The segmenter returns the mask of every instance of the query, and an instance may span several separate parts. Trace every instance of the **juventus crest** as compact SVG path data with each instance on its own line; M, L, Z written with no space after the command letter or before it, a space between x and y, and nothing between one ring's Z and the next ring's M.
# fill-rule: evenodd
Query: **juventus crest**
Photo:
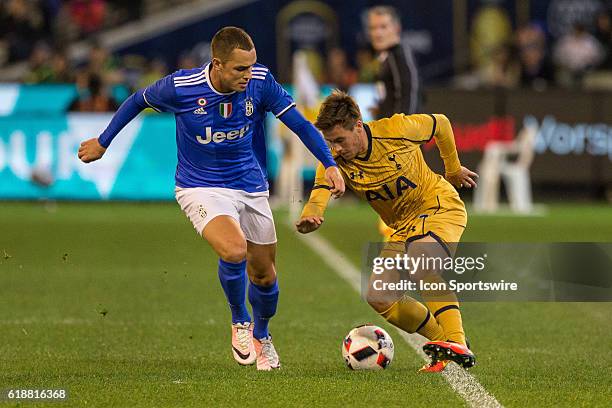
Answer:
M245 112L246 116L250 116L252 115L254 111L254 107L252 98L251 97L247 97L245 101Z

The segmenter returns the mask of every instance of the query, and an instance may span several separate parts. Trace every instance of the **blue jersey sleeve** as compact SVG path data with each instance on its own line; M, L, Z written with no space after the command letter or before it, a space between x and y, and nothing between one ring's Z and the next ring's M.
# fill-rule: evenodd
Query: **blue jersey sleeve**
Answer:
M324 139L314 125L304 118L298 110L296 108L290 109L280 117L280 120L291 130L296 134L312 154L323 164L325 168L336 165L329 148L325 142Z
M262 90L262 100L265 110L273 113L276 117L280 117L292 107L296 105L292 98L287 92L275 79L272 74L268 72L266 76Z
M161 79L147 87L137 91L124 102L116 112L108 126L98 139L102 147L108 147L116 135L134 118L143 110L148 107L152 108L158 112L175 112L179 110L176 101L176 94L172 74Z
M148 107L150 107L159 112L165 112L176 113L178 110L175 86L174 84L173 75L169 75L144 88L143 93L143 97Z
M147 106L143 98L143 90L141 89L132 94L119 108L114 115L111 121L107 127L98 138L100 145L107 148L118 133Z

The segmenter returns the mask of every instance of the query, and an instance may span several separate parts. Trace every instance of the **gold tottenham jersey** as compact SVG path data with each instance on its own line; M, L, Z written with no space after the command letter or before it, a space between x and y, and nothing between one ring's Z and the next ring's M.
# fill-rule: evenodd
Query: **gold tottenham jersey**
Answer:
M397 114L391 117L363 124L368 140L367 153L348 162L332 151L337 164L344 177L347 187L369 203L387 225L396 230L404 227L428 209L441 207L441 200L451 206L463 206L455 189L441 176L433 172L426 163L419 146L434 137L444 161L447 174L454 174L460 170L460 165L449 120L444 115L418 114L411 115ZM323 166L319 163L311 196L303 211L302 216L318 215L322 216L331 195L328 184L325 179Z

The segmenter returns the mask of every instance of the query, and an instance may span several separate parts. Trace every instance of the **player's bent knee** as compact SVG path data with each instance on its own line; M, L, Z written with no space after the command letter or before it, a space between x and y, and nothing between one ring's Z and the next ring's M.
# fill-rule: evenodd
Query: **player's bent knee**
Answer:
M249 275L250 280L255 284L261 286L269 286L273 285L276 280L276 272L274 264L275 263L271 261L267 262L259 262L255 259L251 258L247 260L247 271Z
M368 302L371 307L379 314L383 313L394 305L390 302L378 301L371 301L373 302Z
M242 243L238 241L239 242L229 242L219 246L219 248L215 248L220 258L227 262L234 263L238 263L244 261L246 258L246 243Z
M220 258L227 262L234 263L238 263L245 260L247 255L247 243L243 233L239 225L235 219L226 215L222 215L214 218L208 223L202 231L202 236L211 246Z
M276 279L276 274L273 270L272 273L270 273L259 275L254 275L251 277L251 281L255 284L259 286L265 286L263 287L271 286L273 285L277 278Z
M262 286L272 286L276 280L275 260L275 245L256 245L248 242L247 247L247 271L250 279L254 284Z
M385 298L385 296L382 296L381 293L373 290L369 290L366 295L366 300L369 305L378 313L382 313L387 310L393 305L394 301Z

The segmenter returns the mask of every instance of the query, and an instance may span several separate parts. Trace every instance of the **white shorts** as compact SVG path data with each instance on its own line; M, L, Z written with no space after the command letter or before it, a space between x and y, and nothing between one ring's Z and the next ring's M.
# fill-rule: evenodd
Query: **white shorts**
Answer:
M238 222L248 242L262 245L275 243L277 240L272 212L268 202L269 192L249 193L244 191L224 188L208 187L185 188L175 187L175 194L176 199L181 208L190 220L200 236L206 225L217 216L224 215L230 216Z

